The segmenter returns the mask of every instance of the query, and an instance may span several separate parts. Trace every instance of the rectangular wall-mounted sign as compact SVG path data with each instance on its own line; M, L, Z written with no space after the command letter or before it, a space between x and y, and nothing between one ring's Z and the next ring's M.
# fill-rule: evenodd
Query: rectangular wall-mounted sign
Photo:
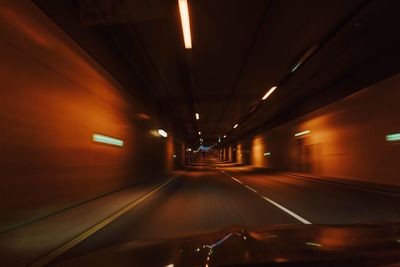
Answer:
M396 141L400 141L400 133L393 133L395 134L390 134L386 135L386 141L392 142Z
M96 142L112 145L122 147L124 143L123 140L122 140L108 136L100 134L93 134L93 141Z

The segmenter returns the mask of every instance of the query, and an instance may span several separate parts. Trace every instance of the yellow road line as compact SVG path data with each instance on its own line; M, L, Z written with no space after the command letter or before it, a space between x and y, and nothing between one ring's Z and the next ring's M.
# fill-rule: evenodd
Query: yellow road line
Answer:
M177 175L173 177L139 198L134 201L130 204L118 211L113 214L104 220L82 233L76 237L50 253L29 265L27 266L36 267L43 266L49 263L57 257L78 244L95 233L96 232L118 218L132 208L136 206L160 190L184 173L182 172Z

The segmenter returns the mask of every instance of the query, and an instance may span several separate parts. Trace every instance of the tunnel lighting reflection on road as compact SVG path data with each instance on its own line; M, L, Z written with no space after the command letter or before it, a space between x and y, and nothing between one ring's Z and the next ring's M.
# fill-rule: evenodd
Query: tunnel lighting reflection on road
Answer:
M122 140L108 136L99 134L93 134L93 141L96 142L122 147L124 143Z
M265 151L264 156L271 156L271 152L266 152Z
M158 132L159 135L165 138L168 136L167 132L163 131L165 130L159 129Z
M392 142L396 141L400 141L400 133L393 133L395 134L390 134L386 135L386 141Z
M184 39L185 48L187 49L191 49L192 48L192 44L190 26L190 21L189 16L188 5L187 0L178 0L179 8L181 19L182 28Z
M233 127L234 129L238 127L238 124L235 124Z
M199 113L195 113L196 120L199 120Z
M306 131L302 131L297 133L296 132L294 136L297 137L305 135L310 133L312 131L308 130L304 130Z
M262 97L262 100L264 100L268 98L277 88L277 86L273 86L273 87L269 89L267 93Z

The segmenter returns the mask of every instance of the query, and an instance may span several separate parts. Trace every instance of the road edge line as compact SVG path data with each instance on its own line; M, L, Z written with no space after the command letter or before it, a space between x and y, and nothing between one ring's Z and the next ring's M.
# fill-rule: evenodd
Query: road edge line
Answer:
M178 174L174 176L160 185L145 194L132 202L123 208L93 226L66 243L48 254L40 258L32 263L26 266L35 267L43 266L49 263L59 256L78 244L86 239L101 229L106 226L120 217L128 211L159 191L167 185L176 180L180 176L185 172L183 171Z

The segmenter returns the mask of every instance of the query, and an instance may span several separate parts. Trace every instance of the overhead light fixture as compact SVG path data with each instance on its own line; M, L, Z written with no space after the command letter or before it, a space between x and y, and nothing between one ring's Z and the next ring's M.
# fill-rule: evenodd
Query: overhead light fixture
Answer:
M199 120L199 113L195 113L196 120Z
M201 131L199 131L198 134L201 135Z
M165 130L159 129L158 132L159 135L165 138L168 136L167 132L163 131Z
M294 136L297 137L308 134L312 131L309 130L304 130L306 131L302 131L295 134Z
M238 127L238 124L235 124L233 127L234 129Z
M274 87L271 87L268 91L262 98L262 100L264 100L268 98L277 88L277 86L272 86Z
M107 144L111 145L118 146L122 147L124 143L123 140L122 140L108 136L99 134L93 134L93 141L95 142Z
M320 44L314 44L311 48L306 51L306 52L299 60L294 66L291 70L292 73L296 71L300 66L302 64L311 57L312 54L318 49L319 45Z
M224 135L223 138L226 138L227 136L228 135Z
M181 19L182 28L184 40L185 47L186 49L190 49L192 48L192 44L190 28L190 23L189 16L188 5L187 0L178 0L179 8Z

